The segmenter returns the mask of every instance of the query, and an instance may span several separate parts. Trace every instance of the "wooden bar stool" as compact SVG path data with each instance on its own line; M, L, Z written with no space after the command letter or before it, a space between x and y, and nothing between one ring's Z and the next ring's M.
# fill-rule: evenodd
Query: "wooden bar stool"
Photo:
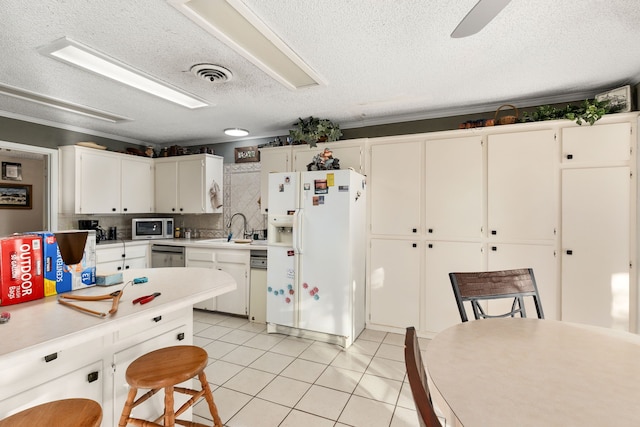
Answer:
M196 346L173 346L154 351L146 354L133 361L126 370L126 380L130 387L128 395L119 423L119 427L124 427L128 424L145 427L152 426L175 426L175 423L186 426L196 426L207 427L200 423L176 419L181 414L204 396L208 404L210 413L213 417L215 427L223 427L204 371L207 364L208 354L204 349ZM131 417L131 411L137 406L147 400L161 389L164 389L164 414L152 422ZM175 386L194 377L197 376L201 384L201 390L196 390ZM190 395L190 399L174 412L174 391ZM138 389L151 389L142 395L136 400ZM158 423L164 419L163 424Z
M22 411L0 421L0 427L32 427L36 426L59 427L99 427L102 420L102 410L100 405L93 400L78 398L54 401L42 404Z

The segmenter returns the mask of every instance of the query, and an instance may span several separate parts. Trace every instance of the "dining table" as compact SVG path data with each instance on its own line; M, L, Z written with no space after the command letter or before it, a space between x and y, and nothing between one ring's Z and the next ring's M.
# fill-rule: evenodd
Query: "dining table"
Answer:
M481 427L526 426L640 426L640 336L629 332L561 321L527 318L500 318L463 322L438 333L427 345L424 351L424 361L428 374L429 384L435 404L447 420L447 426Z

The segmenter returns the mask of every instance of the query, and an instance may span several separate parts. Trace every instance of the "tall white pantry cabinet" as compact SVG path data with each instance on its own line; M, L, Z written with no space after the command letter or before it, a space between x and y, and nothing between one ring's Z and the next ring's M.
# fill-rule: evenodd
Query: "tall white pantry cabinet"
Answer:
M536 276L546 318L573 321L633 331L637 330L638 283L635 265L637 188L636 177L637 113L623 113L604 117L593 126L576 124L566 120L368 139L369 218L370 224L368 259L368 328L399 331L413 324L423 336L432 335L460 321L448 276L451 271L477 271L532 267ZM500 311L499 305L489 305L488 311Z

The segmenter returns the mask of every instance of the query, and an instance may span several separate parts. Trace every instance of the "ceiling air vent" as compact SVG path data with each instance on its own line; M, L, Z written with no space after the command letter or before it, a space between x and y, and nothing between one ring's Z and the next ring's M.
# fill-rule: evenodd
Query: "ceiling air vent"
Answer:
M223 67L217 65L204 63L206 64L197 64L191 67L190 71L195 75L200 78L209 82L216 83L223 83L228 81L232 79L232 75L231 71Z

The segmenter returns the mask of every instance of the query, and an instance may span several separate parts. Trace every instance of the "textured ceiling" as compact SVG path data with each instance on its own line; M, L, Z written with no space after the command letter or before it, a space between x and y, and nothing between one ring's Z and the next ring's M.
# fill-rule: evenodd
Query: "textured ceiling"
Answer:
M0 83L131 118L129 122L113 124L0 95L0 114L138 143L213 143L231 140L222 131L229 126L250 129L250 138L284 135L298 117L314 116L331 119L345 128L493 110L506 101L520 107L592 97L596 93L640 80L640 8L637 0L513 0L491 23L475 36L453 40L449 35L477 0L438 1L434 0L242 0L248 7L329 84L325 86L293 91L284 87L226 45L220 42L163 0L0 0L3 19L0 28ZM38 54L37 48L67 36L212 103L210 107L192 111ZM233 71L233 80L223 84L211 84L188 72L192 65L205 62L221 65Z

